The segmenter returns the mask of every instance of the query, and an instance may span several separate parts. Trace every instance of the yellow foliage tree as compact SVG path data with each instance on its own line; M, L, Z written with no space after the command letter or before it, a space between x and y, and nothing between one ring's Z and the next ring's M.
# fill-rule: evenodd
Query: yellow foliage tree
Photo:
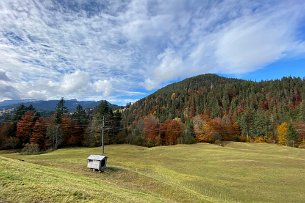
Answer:
M288 127L288 123L286 122L285 122L281 124L277 127L278 139L278 143L284 145L286 144L287 136Z

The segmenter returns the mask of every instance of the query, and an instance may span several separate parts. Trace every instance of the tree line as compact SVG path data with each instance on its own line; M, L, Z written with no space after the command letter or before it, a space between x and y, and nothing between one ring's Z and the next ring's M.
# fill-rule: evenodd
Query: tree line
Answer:
M32 105L28 106L21 105L17 107L14 113L10 118L6 118L0 125L0 149L15 149L22 148L24 152L32 153L60 148L60 147L71 146L99 146L101 143L101 130L102 118L105 118L106 125L104 130L105 134L105 144L118 143L123 143L124 141L120 136L121 113L117 111L114 112L107 101L103 101L93 110L84 110L81 105L77 105L75 112L71 113L70 114L65 104L63 97L58 103L52 115L48 117L41 115Z
M0 125L0 145L1 149L16 148L21 148L25 151L41 151L68 146L101 146L101 140L102 122L104 121L105 144L126 143L152 147L160 145L186 144L199 142L220 143L224 141L259 142L275 143L297 147L305 147L305 79L288 77L278 80L258 82L230 79L208 74L187 79L181 82L172 84L133 104L127 104L125 108L114 108L106 101L102 101L95 109L84 109L79 105L73 113L69 113L64 100L60 100L51 116L42 115L31 106L19 106L13 115Z

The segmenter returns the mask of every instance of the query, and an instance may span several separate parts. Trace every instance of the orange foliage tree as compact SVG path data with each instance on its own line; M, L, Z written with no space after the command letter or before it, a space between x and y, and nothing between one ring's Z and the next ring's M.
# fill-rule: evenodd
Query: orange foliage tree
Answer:
M38 144L40 149L45 149L45 137L47 128L46 123L44 118L40 117L41 118L37 119L33 127L33 130L32 135L30 139L30 143L33 144Z
M284 145L285 145L287 140L288 124L289 123L285 122L281 124L277 127L278 139L278 143Z
M238 136L240 135L240 130L238 124L228 117L224 116L223 118L215 117L217 118L212 119L205 115L200 115L202 116L198 116L194 117L193 121L194 127L194 131L196 138L197 142L213 142L217 140L223 140L228 141L233 140Z
M145 140L147 141L147 145L151 146L155 146L160 144L160 126L159 121L155 116L151 115L144 117L144 128Z
M17 137L23 142L21 143L29 143L32 132L33 127L35 123L34 120L35 119L34 116L33 112L26 112L22 117L20 121L17 123L17 127L16 136Z
M209 117L205 117L201 115L197 115L199 116L195 116L193 119L194 131L196 139L199 142L203 142L205 139L205 134L204 125L206 121L208 118Z
M163 136L162 135L163 140L162 142L167 145L172 145L177 144L177 140L181 135L182 131L180 122L176 120L167 120L162 124L161 129Z
M62 130L63 134L63 140L64 144L69 145L80 145L81 141L81 134L77 133L77 131L74 124L73 120L70 117L66 116L62 118L61 125Z

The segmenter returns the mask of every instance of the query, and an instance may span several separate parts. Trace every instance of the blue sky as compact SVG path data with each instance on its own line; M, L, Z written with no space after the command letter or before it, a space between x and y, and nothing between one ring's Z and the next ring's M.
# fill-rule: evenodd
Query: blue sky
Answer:
M214 73L229 77L234 77L259 81L280 78L284 76L305 77L305 2L301 0L263 0L251 1L229 0L222 1L196 0L132 0L128 1L70 0L1 0L0 8L0 100L13 99L56 99L63 96L67 99L75 98L81 100L97 100L106 99L113 103L122 104L139 99L167 84L200 74Z

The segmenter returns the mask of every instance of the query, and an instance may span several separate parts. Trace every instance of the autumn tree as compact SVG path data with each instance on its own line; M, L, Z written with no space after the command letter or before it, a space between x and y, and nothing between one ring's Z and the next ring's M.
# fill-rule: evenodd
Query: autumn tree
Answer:
M223 129L222 136L223 140L226 141L233 141L237 139L241 134L241 132L237 121L235 121L229 117L224 117L222 118L222 122L221 124Z
M155 146L160 144L160 126L159 121L155 116L151 115L144 117L144 130L145 138L147 142L147 146Z
M35 123L34 116L33 112L26 112L22 117L20 121L17 124L17 128L16 137L18 137L21 141L21 142L25 144L25 143L29 143L32 132L33 127Z
M285 145L287 140L288 124L289 123L285 122L281 124L277 127L278 141L278 143L282 145Z
M224 133L224 129L222 125L221 120L220 118L213 118L215 119L210 119L206 120L206 121L203 126L204 132L205 132L203 140L205 142L214 142L217 140L221 140L223 139L222 136Z
M164 134L165 135L161 137L165 140L164 141L165 145L172 145L177 144L177 141L179 137L180 137L182 132L181 125L178 120L172 119L174 120L170 119L172 120L167 120L162 124L161 128L162 134Z
M204 124L206 121L204 119L208 120L210 118L205 117L201 115L197 115L199 116L195 116L193 119L194 133L197 141L200 142L204 141L205 132L204 129Z
M69 117L67 116L65 116L62 118L61 125L63 136L63 144L66 145L80 145L81 141L81 135L77 133L73 120Z
M46 150L45 142L45 138L47 129L46 123L44 118L40 117L41 118L37 119L33 127L33 130L32 135L30 139L30 143L33 144L38 144L40 149Z

